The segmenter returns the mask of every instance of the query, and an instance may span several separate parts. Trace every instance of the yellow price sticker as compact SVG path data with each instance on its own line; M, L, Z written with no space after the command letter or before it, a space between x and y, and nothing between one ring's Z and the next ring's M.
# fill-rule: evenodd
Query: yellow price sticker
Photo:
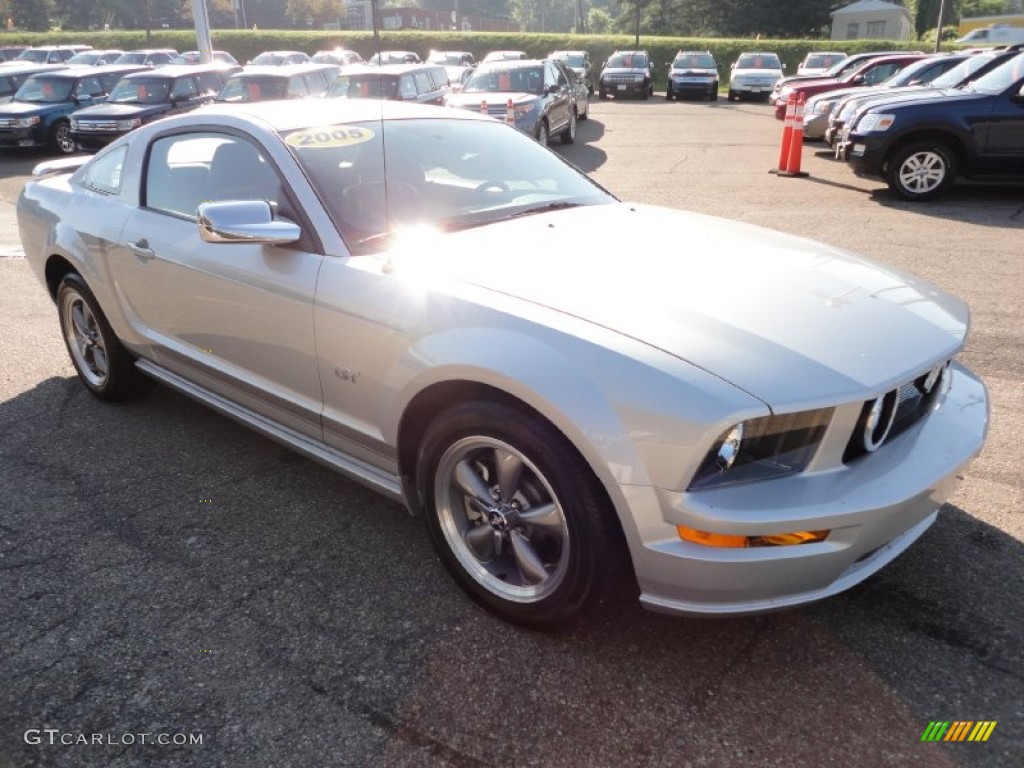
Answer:
M302 149L307 148L329 148L349 146L369 141L374 138L375 134L371 129L361 127L326 126L301 130L290 134L285 140L288 145Z

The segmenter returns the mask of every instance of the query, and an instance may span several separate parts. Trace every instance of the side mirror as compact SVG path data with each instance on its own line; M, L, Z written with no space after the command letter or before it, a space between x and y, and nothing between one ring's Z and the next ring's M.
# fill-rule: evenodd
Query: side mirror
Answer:
M91 102L93 100L93 96L90 94L82 94L74 98L75 102L80 104L85 103Z
M266 200L234 201L202 203L198 209L197 226L202 240L211 243L250 243L269 245L282 245L297 241L302 236L299 225L285 219L275 219L273 206Z
M547 93L552 94L556 94L560 92L563 87L556 83L548 86Z
M862 75L858 75L853 78L851 82L854 84L863 84L865 80L864 76Z

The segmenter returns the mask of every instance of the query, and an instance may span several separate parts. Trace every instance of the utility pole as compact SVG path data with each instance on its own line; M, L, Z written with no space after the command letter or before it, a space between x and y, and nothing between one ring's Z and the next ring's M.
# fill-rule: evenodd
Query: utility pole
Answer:
M941 0L939 9L936 33L935 50L936 54L940 51L941 41L945 15L947 0Z
M210 63L212 60L212 44L209 19L205 0L192 0L192 6L194 22L200 58L200 63Z

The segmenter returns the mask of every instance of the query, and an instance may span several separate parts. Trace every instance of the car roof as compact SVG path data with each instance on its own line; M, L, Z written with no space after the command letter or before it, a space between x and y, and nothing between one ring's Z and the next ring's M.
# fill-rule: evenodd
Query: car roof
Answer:
M215 115L238 116L261 123L274 131L283 132L306 127L334 124L423 118L473 119L491 121L489 117L474 111L396 101L384 101L368 99L344 99L314 100L297 99L285 101L274 101L219 103L204 106L184 117L194 120L197 115L211 116Z
M284 78L319 71L338 71L338 64L318 62L307 62L305 63L284 65L280 66L266 65L248 65L240 71L233 73L232 77L273 77Z
M223 63L210 63L208 64L169 64L153 69L138 71L126 76L134 79L151 78L171 79L191 74L197 74L210 71L229 71L233 65L227 65Z
M106 74L129 73L133 73L140 72L139 65L133 65L125 64L119 65L110 64L106 65L82 67L74 66L56 70L52 74L53 77L64 79L75 79ZM36 74L46 74L46 72L40 72Z

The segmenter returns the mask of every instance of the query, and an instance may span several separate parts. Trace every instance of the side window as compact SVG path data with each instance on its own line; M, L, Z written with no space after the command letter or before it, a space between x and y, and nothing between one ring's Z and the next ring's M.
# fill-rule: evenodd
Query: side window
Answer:
M411 75L402 75L399 81L400 94L402 99L407 100L416 100L417 96L417 90L415 81Z
M120 73L110 73L112 74L107 74L100 77L101 88L102 94L110 94L122 76Z
M171 94L171 99L185 100L190 99L198 95L198 86L196 80L191 77L185 77L175 80Z
M442 67L432 67L429 71L435 87L435 89L441 89L449 86L450 82L446 70Z
M428 95L435 89L433 81L426 70L419 70L414 73L414 77L417 90L420 95Z
M224 84L224 80L214 72L203 72L199 74L200 91L205 95L216 95L220 91Z
M87 96L93 97L103 95L105 92L98 78L94 77L89 77L79 80L72 95L76 98Z
M545 84L544 82L545 89L558 82L556 73L555 73L553 65L549 63L544 67L545 77Z
M301 76L296 75L289 78L287 82L286 97L290 99L303 98L307 95L307 91L305 83Z
M118 194L121 188L122 172L125 157L127 153L127 146L122 146L96 159L86 168L82 183L84 187L101 194L112 195Z
M308 95L313 96L318 96L324 94L327 89L327 84L324 72L316 71L303 76Z

